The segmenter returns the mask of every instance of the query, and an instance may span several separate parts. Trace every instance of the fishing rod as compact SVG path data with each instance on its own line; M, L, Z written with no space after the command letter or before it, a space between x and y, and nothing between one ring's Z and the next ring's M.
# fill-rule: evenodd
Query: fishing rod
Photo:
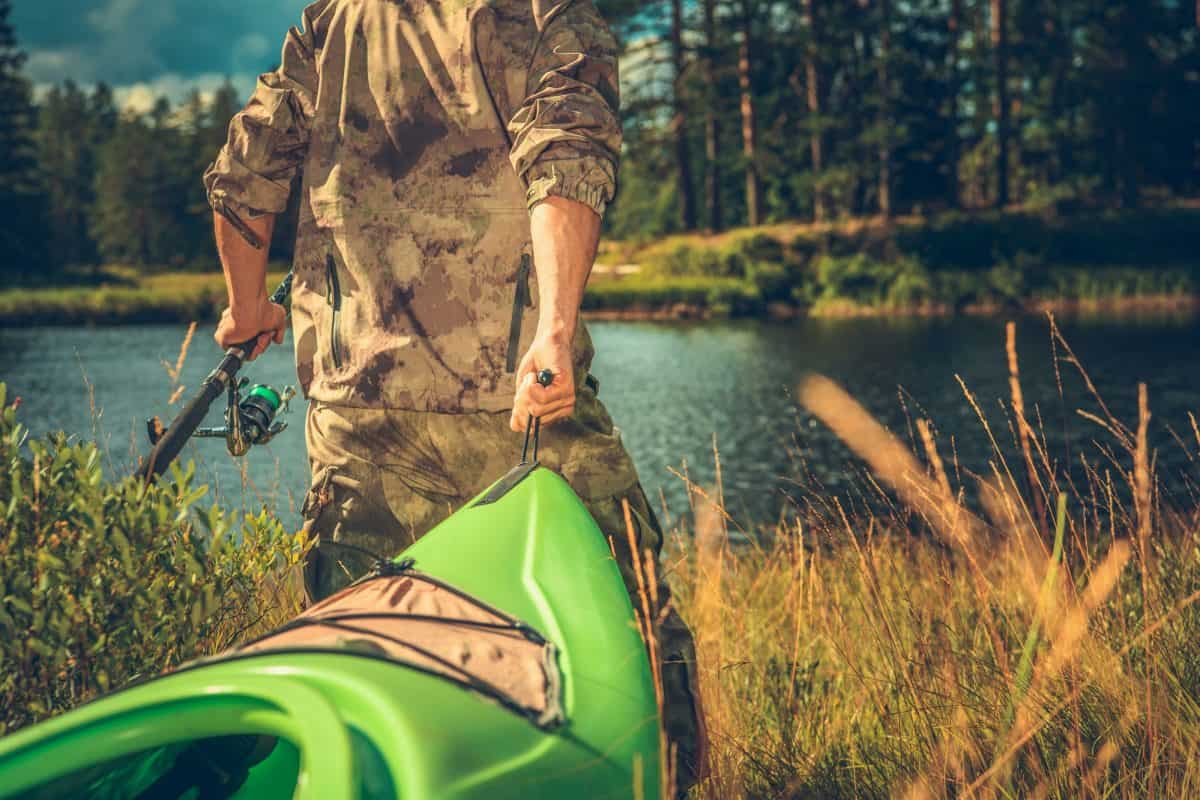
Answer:
M190 438L224 438L230 455L243 456L252 446L266 443L287 428L287 423L277 419L278 414L285 409L296 391L288 386L282 393L267 385L254 385L243 398L241 392L248 382L245 378L238 379L237 374L258 342L260 334L246 342L228 348L219 364L204 380L199 390L167 428L156 415L147 420L147 431L153 450L138 466L136 474L149 483L166 471ZM211 405L223 392L228 395L224 426L215 428L199 428ZM290 295L293 277L290 271L269 299L271 303L283 305Z

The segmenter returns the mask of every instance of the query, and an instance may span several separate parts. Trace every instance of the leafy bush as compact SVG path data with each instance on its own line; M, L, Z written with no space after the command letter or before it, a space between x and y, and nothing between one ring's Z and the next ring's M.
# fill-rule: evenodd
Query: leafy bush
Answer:
M886 290L886 301L888 305L899 306L915 305L931 301L935 295L931 275L925 267L915 260L902 258L892 263L891 281Z
M920 259L931 269L987 270L1000 263L1011 263L1021 254L1058 266L1091 267L1097 266L1195 264L1195 232L1200 224L1200 210L1180 208L1054 216L1029 213L951 213L917 225L901 226L895 233L895 245L900 252Z
M816 260L816 279L820 287L820 298L826 300L848 300L864 306L907 304L925 301L932 298L932 282L926 270L915 260L903 259L887 262L878 261L863 253L848 257L823 256Z
M108 482L101 473L101 456L94 444L81 444L60 433L31 441L16 419L16 404L7 404L4 384L0 383L0 612L0 734L67 709L140 676L151 675L194 656L224 649L272 612L263 589L300 560L303 550L301 536L288 534L266 512L236 520L216 507L198 508L206 489L192 486L192 468L173 470L172 480L149 486L134 478Z
M588 311L624 311L647 312L667 310L677 305L705 311L716 316L736 316L754 313L762 308L762 304L755 288L746 281L735 279L697 276L664 277L653 275L637 275L618 279L595 281L590 284L584 297L583 308Z
M747 266L747 279L760 299L764 302L787 301L792 295L792 290L795 284L795 277L783 263L767 261L752 261Z

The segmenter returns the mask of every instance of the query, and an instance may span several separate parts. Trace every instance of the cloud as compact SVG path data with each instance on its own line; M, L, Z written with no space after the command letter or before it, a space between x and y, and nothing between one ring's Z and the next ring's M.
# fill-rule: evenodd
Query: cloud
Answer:
M173 106L178 106L186 100L192 91L198 91L204 100L210 100L217 89L229 78L243 99L248 99L253 90L256 78L256 74L246 74L230 77L222 74L212 73L186 77L173 73L165 73L150 81L119 86L114 89L114 99L119 109L141 113L150 111L160 97L166 97Z
M37 84L59 83L67 78L86 85L102 81L118 87L127 87L131 97L138 86L154 87L156 81L173 88L173 80L205 82L213 75L241 76L266 71L275 65L287 27L298 23L304 0L83 0L32 0L15 4L12 17L21 47L28 52L27 74Z

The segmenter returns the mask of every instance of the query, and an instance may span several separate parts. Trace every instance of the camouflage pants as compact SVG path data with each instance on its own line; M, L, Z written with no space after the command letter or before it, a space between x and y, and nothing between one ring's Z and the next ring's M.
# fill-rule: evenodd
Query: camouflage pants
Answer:
M318 539L305 570L305 584L310 600L322 599L370 568L376 555L395 555L465 504L518 462L523 436L508 429L509 413L440 414L416 411L348 408L313 402L307 414L306 439L314 480L303 507L307 531ZM590 380L579 391L574 415L542 431L539 462L564 476L613 545L624 581L636 607L640 602L621 500L629 501L639 551L659 554L663 533L639 483L636 470ZM656 611L664 695L664 728L677 750L677 784L681 789L694 783L705 745L694 679L695 657L691 632L669 604L670 591L661 577L656 591L661 608Z

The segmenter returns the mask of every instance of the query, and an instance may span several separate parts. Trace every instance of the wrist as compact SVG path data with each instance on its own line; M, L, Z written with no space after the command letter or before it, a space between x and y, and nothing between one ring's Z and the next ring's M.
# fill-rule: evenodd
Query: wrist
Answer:
M566 319L557 318L539 321L535 335L537 339L553 341L568 345L573 343L575 332L575 325Z
M265 293L248 298L231 298L229 310L235 324L242 323L256 323L260 318L267 303L267 298Z

